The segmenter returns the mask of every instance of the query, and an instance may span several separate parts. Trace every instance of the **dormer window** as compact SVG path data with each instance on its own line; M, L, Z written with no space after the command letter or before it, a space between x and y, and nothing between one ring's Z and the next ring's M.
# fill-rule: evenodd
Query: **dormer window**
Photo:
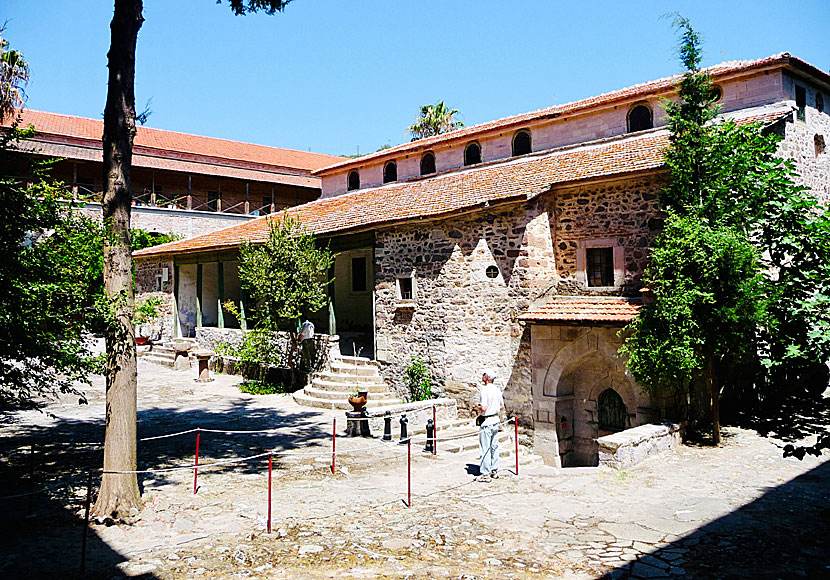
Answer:
M360 178L358 170L354 170L349 172L347 180L347 190L349 191L356 190L360 188Z
M481 163L481 146L477 143L473 142L468 144L465 149L464 154L464 165L466 166Z
M524 155L531 152L531 137L529 131L523 130L516 133L513 139L512 148L512 155L515 156Z
M387 183L397 181L397 166L394 161L390 161L384 166L383 175L383 183Z
M804 87L796 85L795 90L795 99L797 110L797 120L802 121L806 121L806 107L807 101L806 90Z
M435 155L431 152L426 152L422 157L420 163L420 175L426 175L431 174L436 172Z
M628 133L635 132L651 129L653 125L652 111L646 104L638 104L631 108L628 114Z

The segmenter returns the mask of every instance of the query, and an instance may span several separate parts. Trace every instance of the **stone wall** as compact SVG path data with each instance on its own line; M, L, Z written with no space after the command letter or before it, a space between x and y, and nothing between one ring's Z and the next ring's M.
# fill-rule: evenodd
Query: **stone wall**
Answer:
M172 260L156 259L135 260L135 300L137 305L153 297L162 299L162 305L156 309L160 314L159 318L136 326L136 336L145 336L156 342L173 336L173 302L174 272ZM164 280L165 268L167 272L167 281ZM159 281L162 289L158 290Z
M798 176L796 182L810 188L823 203L830 204L830 146L830 92L821 92L817 87L801 81L794 81L791 77L785 76L785 84L786 98L793 99L794 106L794 88L796 83L806 89L807 103L804 122L798 120L795 112L789 117L782 130L784 139L779 145L779 154L794 161ZM816 107L816 98L820 93L824 102L824 112L820 112Z
M243 214L220 213L147 206L131 207L131 228L139 228L150 232L174 234L186 238L213 232L217 230L244 223L256 218L256 216ZM96 219L101 219L102 213L101 204L96 202L86 202L84 206L76 210L87 216Z
M647 424L598 438L599 458L599 465L616 469L625 469L633 466L657 454L676 448L681 442L681 433L679 424Z
M604 434L599 423L597 402L600 394L607 389L612 389L621 397L626 409L626 427L634 427L654 420L658 414L649 398L626 372L624 362L617 353L622 341L619 326L584 326L561 324L533 324L531 328L533 417L535 426L534 449L547 463L562 467L581 465L596 465L598 460L597 437Z
M415 354L430 362L437 393L455 397L462 407L469 407L479 384L483 369L492 367L500 373L497 382L505 391L506 402L511 412L518 412L530 420L529 377L525 363L529 358L529 340L516 320L536 298L554 284L555 271L548 215L535 203L497 210L493 209L422 224L406 225L378 231L376 238L376 283L375 290L376 356L389 383L403 396L405 389L403 373ZM415 300L407 305L398 298L397 277L414 275ZM495 267L495 278L487 277L488 267Z
M554 237L554 248L559 279L556 293L573 295L588 294L615 294L638 296L643 272L647 263L648 247L662 226L662 216L659 206L659 194L664 182L658 176L651 176L555 190L555 195L544 197L545 208L552 217L551 227ZM585 248L593 245L619 248L615 256L615 269L619 270L618 283L614 288L592 289L587 286L584 269Z

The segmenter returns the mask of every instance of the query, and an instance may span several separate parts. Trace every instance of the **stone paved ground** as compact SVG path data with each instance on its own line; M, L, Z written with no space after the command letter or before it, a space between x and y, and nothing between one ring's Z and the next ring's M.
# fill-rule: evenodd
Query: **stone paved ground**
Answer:
M201 473L199 492L193 496L191 472L174 472L142 478L145 507L132 526L94 525L90 534L89 577L108 578L125 575L148 578L597 578L602 576L648 578L814 578L830 576L830 465L826 458L783 459L776 443L745 430L727 428L724 446L717 448L686 447L622 473L597 469L558 470L540 465L523 465L517 478L503 463L501 479L485 484L471 480L475 454L424 456L414 449L412 507L406 507L405 447L373 441L338 439L339 469L334 476L328 471L331 419L343 415L303 409L285 395L257 397L238 392L235 377L220 376L207 385L193 383L191 375L140 362L139 436L149 436L196 427L232 429L278 428L276 435L202 435L200 464L272 448L310 454L276 461L273 486L273 534L265 534L267 475L264 459ZM35 473L39 486L69 479L73 485L35 496L30 517L28 498L3 500L1 578L70 577L77 571L82 529L76 514L83 502L83 468L101 461L94 447L73 445L102 437L103 387L99 380L90 394L90 406L79 407L72 399L48 405L53 416L29 412L6 415L0 425L0 496L27 491L31 443L35 443ZM141 468L192 463L194 441L192 434L140 444Z

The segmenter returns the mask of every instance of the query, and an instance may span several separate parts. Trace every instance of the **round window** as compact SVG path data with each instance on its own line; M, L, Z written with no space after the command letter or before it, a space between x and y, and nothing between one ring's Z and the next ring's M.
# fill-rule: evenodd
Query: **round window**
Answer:
M487 277L491 279L494 279L498 277L499 272L498 268L494 265L491 265L487 267L485 272Z

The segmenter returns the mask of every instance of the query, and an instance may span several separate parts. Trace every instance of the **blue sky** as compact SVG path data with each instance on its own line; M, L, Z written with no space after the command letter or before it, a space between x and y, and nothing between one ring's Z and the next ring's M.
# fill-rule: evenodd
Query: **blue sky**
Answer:
M825 70L830 69L830 9L826 0L768 1L594 1L386 0L295 0L283 14L234 17L225 3L218 5L212 0L145 0L145 22L138 36L136 98L139 110L151 96L153 113L147 126L331 154L369 153L383 145L407 141L405 131L421 105L441 99L462 112L461 119L468 125L585 97L678 72L675 33L664 14L678 10L704 35L705 64L735 59L763 57L786 50ZM113 2L105 0L2 0L0 22L7 21L5 37L28 58L31 68L28 107L100 119L106 96L106 59Z

